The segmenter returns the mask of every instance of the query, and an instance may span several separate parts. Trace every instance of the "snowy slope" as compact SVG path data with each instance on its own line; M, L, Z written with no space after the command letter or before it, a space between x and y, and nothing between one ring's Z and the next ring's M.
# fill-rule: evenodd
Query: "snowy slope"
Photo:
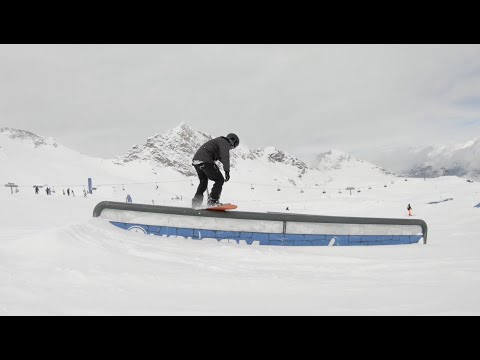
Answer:
M123 231L92 215L94 205L103 200L125 201L127 192L137 202L187 207L198 183L170 167L155 166L146 161L131 161L118 165L109 160L93 159L68 149L50 139L38 138L27 133L5 130L0 133L0 181L26 185L12 195L7 187L0 191L0 315L83 315L184 314L203 315L262 315L267 314L302 315L480 315L480 209L473 207L480 202L480 184L451 176L430 179L416 178L398 178L371 165L335 151L321 157L315 165L319 170L308 169L303 175L301 168L273 147L254 152L245 149L236 153L238 164L232 172L232 180L225 185L222 199L236 203L245 211L285 211L287 205L291 212L325 215L407 218L406 205L411 202L415 217L425 220L429 227L429 244L371 247L280 248L239 245L234 243L153 237ZM59 186L53 196L35 195L31 186L36 183L60 184L60 180L69 186L77 184L75 198L63 195ZM88 176L92 176L99 189L84 199L80 192ZM344 190L349 184L362 191L350 193Z
M158 201L158 194L168 194L169 198L192 198L198 182L196 175L191 178L191 159L196 148L212 137L191 128L185 123L166 133L149 138L145 146L137 146L125 156L110 160L92 158L76 152L56 143L53 139L43 138L26 131L5 129L0 134L0 165L3 170L0 176L1 183L15 182L21 188L31 188L35 185L47 185L60 191L72 187L78 193L83 191L89 177L93 178L94 185L99 193L108 196L115 196L119 200L123 200L128 192L138 201L149 203ZM379 188L398 180L395 176L375 166L338 151L333 151L319 156L313 167L275 147L269 147L252 151L245 144L232 151L232 179L225 188L223 200L237 203L246 200L263 201L271 196L279 202L283 202L284 196L282 191L291 191L304 200L309 198L311 191L321 193L323 197L332 197L341 196L347 187L354 187L356 191L371 188ZM245 189L249 190L244 198L237 195ZM140 191L148 187L149 191ZM135 193L140 193L140 199Z
M117 165L111 160L93 158L82 154L56 143L53 139L40 137L27 131L2 128L0 132L0 181L1 185L11 182L20 185L19 189L32 189L33 185L42 185L52 187L60 192L62 189L73 188L79 195L85 187L89 177L93 178L94 186L100 184L117 184L123 184L149 181L150 182L160 181L167 178L171 181L187 181L183 176L170 169L164 169L162 178L155 175L152 167L145 163L133 163L122 166ZM99 191L112 192L115 188L109 185L108 189L104 187L99 187Z
M0 315L266 315L480 315L480 224L474 198L479 199L479 183L470 184L452 176L435 179L411 179L386 189L372 189L372 192L328 198L320 192L311 192L307 201L298 198L298 192L283 190L281 204L275 197L277 192L261 191L262 202L244 200L240 205L244 210L283 211L283 204L288 203L292 211L316 214L406 217L406 201L411 202L416 216L427 221L429 228L429 244L423 245L342 248L338 247L281 248L238 245L234 243L154 237L123 231L100 219L91 217L96 202L112 198L96 194L86 199L56 195L48 197L23 191L12 196L6 189L0 193L2 228L0 236ZM239 188L234 190L239 198L247 199L251 190ZM135 197L149 196L149 188L137 188ZM452 196L453 201L431 205L427 203ZM158 202L175 203L165 194L159 194Z

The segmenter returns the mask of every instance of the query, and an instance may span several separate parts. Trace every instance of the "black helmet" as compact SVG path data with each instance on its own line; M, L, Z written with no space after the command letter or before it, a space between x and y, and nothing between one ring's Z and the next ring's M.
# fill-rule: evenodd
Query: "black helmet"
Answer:
M240 142L240 141L237 135L232 133L231 133L226 136L229 140L231 143L233 148L239 147L238 146Z

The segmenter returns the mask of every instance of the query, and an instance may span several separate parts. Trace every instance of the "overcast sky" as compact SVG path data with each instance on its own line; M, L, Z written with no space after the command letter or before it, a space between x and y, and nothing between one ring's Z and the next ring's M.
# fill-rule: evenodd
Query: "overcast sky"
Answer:
M317 154L333 148L345 151L369 160L381 159L381 155L403 147L462 142L480 135L480 45L0 45L0 127L13 127L56 138L62 144L86 154L106 158L126 153L132 145L145 143L147 137L164 132L184 122L213 136L234 132L251 148L275 146L309 161Z

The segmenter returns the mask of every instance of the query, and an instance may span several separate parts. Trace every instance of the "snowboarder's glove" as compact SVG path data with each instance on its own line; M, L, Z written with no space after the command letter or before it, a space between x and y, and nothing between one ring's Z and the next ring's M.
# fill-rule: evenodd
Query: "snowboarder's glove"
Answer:
M227 171L225 173L225 180L227 183L230 179L230 173L231 172Z

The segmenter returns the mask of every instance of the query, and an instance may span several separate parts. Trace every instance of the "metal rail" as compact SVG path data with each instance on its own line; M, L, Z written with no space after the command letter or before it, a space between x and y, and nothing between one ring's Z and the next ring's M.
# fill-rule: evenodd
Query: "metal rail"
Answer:
M99 217L104 209L121 210L139 212L194 216L202 217L249 220L278 221L284 221L284 226L289 222L319 223L342 224L360 224L383 225L414 225L421 226L423 237L423 244L427 243L428 226L425 221L418 219L371 218L357 217L326 216L320 215L291 214L277 213L244 212L240 211L222 212L214 212L206 210L196 210L189 208L125 203L104 201L96 205L93 212L93 217Z

